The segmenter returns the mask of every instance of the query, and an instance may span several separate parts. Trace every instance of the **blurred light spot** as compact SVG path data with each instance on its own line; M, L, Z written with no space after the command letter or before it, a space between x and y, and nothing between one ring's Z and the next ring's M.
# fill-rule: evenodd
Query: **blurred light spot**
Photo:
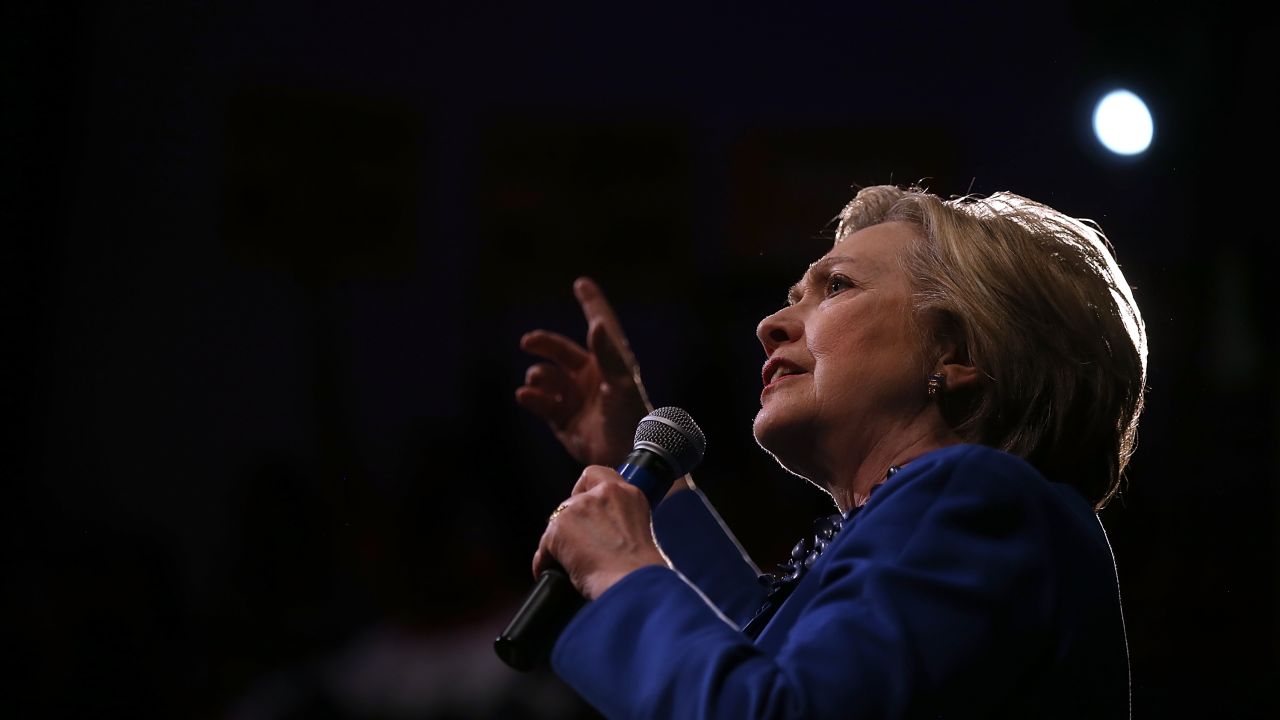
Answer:
M1151 144L1154 128L1151 113L1141 98L1127 90L1115 90L1104 96L1098 103L1093 114L1093 129L1098 139L1109 151L1121 155L1134 155L1144 152Z

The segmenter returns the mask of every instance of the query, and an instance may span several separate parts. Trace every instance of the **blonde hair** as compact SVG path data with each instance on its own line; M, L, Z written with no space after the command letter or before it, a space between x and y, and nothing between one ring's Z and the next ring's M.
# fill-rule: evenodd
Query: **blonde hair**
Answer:
M920 228L920 239L899 256L915 290L916 318L927 340L952 340L982 373L977 389L942 394L942 412L963 440L988 445L1024 457L1049 478L1076 486L1098 510L1117 493L1121 475L1134 450L1145 388L1147 344L1144 324L1130 289L1101 230L1093 222L1074 219L1040 203L1004 191L985 198L969 196L946 201L918 187L875 186L862 189L838 216L837 241L858 230L885 222L904 221Z

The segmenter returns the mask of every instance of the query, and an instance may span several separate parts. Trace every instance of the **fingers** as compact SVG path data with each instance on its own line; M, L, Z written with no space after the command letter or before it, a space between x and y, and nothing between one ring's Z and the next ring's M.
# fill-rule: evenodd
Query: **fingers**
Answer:
M596 283L589 278L583 277L574 282L574 290L589 324L587 348L595 355L606 378L615 382L635 380L635 361L620 323L604 294Z
M526 386L536 388L550 394L565 393L574 387L573 381L567 372L559 366L543 362L534 364L526 370L525 381Z
M603 321L611 322L614 326L618 326L617 319L603 292L594 281L586 277L579 277L574 284L574 293L579 302L588 323Z
M635 361L615 313L597 284L589 278L583 277L574 282L574 291L588 323L588 340L586 349L568 337L550 331L536 330L525 334L520 341L521 348L527 352L546 358L570 371L575 371L586 365L594 353L605 376L614 381L635 381Z
M554 534L556 530L556 523L560 515L569 508L570 500L565 500L549 515L546 527L533 557L532 564L533 577L538 578L543 571L558 565L550 550L550 546L554 541Z
M632 382L634 377L633 362L630 352L619 347L618 339L605 322L597 322L588 329L588 348L596 356L602 372L606 379L612 382ZM621 342L625 343L625 338Z
M516 390L515 397L517 403L529 411L558 427L563 425L578 409L581 402L580 393L565 371L559 367L548 363L537 363L526 371L525 384Z
M589 278L583 277L574 282L574 291L589 325L589 334L596 332L596 327L603 327L607 337L613 344L618 354L625 358L629 357L629 350L624 332L614 310L597 284Z
M567 407L563 401L563 396L524 386L515 391L515 400L519 405L535 415L547 421L557 428L563 426L567 418L570 414Z
M588 492L601 485L611 483L627 484L625 479L613 469L605 466L597 465L592 465L585 468L576 483L571 493L571 497Z
M569 507L567 499L553 511L548 518L547 525L539 542L539 546L535 552L532 562L532 572L536 579L543 571L557 564L549 549L555 528L555 524L560 514Z
M550 567L561 566L579 592L587 599L593 599L626 574L642 566L667 564L653 538L649 507L641 490L627 483L618 473L605 466L593 465L584 469L571 496L552 512L533 558L531 568L535 578Z
M578 370L590 360L587 351L574 341L564 336L554 332L543 330L534 330L523 335L520 340L520 347L525 351L545 358L559 364L569 370Z
M548 568L551 562L550 555L544 551L543 546L541 544L533 556L532 567L532 573L535 579L539 577L542 571ZM543 543L545 546L545 538Z

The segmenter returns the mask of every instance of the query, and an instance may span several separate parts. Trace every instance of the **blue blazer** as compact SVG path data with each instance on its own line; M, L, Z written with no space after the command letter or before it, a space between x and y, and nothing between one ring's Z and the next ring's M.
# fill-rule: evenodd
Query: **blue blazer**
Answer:
M678 492L657 508L654 524L661 545L677 569L651 565L629 574L580 612L561 635L552 654L552 667L569 685L609 718L1122 718L1130 716L1127 652L1113 557L1101 523L1086 501L1072 487L1049 482L1022 459L983 446L961 445L938 450L914 460L886 482L844 526L754 641L739 629L758 609L765 593L752 567L700 493Z

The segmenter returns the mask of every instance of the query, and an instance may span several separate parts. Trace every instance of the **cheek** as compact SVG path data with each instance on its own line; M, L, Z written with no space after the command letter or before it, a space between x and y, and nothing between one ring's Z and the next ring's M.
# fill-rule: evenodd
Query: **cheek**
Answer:
M832 379L856 377L862 369L874 362L878 332L868 323L857 323L832 317L826 322L818 324L807 333L808 350L815 362L815 371L819 379L828 378Z
M866 313L871 319L860 322L828 323L809 335L809 350L815 361L815 380L820 398L844 404L851 398L891 393L906 380L904 373L914 370L919 364L914 344L902 325L888 320L888 316Z
M818 363L832 362L847 354L847 346L853 344L858 326L847 318L833 317L829 314L819 316L805 328L805 339L808 352Z

